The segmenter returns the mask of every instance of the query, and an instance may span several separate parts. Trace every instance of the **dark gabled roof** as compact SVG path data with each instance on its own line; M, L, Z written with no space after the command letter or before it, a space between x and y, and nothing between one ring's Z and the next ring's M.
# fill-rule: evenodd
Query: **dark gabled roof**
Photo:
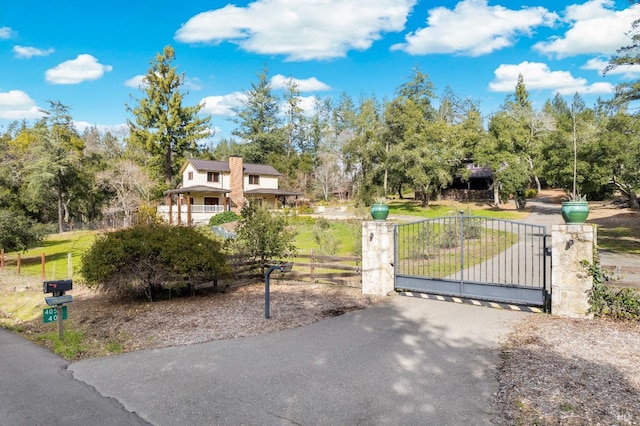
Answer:
M245 196L258 195L265 195L270 194L268 195L285 196L301 196L302 193L294 191L290 191L282 189L258 188L260 189L254 189L245 191L244 194Z
M189 163L197 170L202 171L230 172L230 168L228 162L225 162L213 160L193 159L188 159ZM261 164L243 163L243 172L249 174L281 176L281 173L276 170L273 166Z
M193 159L188 160L191 164L196 170L207 171L213 171L226 172L230 171L228 162L217 161L213 160Z
M217 188L209 186L203 185L194 185L196 186L184 187L168 190L164 192L165 195L174 194L197 193L230 193L231 191L227 189Z
M282 174L276 170L273 166L260 164L256 164L246 163L248 164L243 164L244 172L248 174L269 175L277 176L281 176Z

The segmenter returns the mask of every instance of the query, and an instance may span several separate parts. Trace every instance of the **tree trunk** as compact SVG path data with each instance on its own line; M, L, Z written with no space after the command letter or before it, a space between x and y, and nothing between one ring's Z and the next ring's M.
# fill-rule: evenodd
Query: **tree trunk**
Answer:
M165 156L165 182L168 188L172 187L171 186L172 178L172 163L171 146L170 146L166 149Z
M634 190L631 190L629 194L629 207L634 210L639 210L640 208L640 204L638 200L637 196Z
M494 203L495 207L499 208L500 206L499 188L499 184L498 183L494 181L493 187L493 191Z

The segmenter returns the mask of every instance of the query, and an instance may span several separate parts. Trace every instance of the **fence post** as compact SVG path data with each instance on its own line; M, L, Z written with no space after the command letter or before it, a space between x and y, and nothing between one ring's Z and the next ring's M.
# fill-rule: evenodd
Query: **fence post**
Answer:
M314 275L315 269L313 265L314 261L314 253L313 249L310 249L310 266L311 282L314 283L315 283L315 279Z
M2 249L0 249L0 272L4 272L4 248Z
M68 279L72 279L72 253L68 253L68 274Z
M43 252L41 256L41 275L43 282L45 279L45 268L46 258L46 254Z
M18 253L17 256L17 275L20 275L21 260L20 253Z

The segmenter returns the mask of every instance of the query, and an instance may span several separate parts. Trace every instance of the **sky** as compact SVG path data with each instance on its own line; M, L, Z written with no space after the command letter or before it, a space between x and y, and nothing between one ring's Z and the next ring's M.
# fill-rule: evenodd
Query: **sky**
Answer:
M485 115L495 112L514 89L520 73L536 109L558 92L568 100L577 92L592 106L598 97L609 99L616 84L640 78L640 66L619 68L603 76L602 70L617 49L630 43L629 31L633 20L640 19L640 5L631 5L628 0L565 1L561 0L459 0L261 0L251 1L155 0L92 2L86 1L0 0L0 133L14 120L36 121L51 100L68 106L79 131L91 125L120 134L130 116L126 105L134 107L143 94L139 85L153 58L168 44L176 50L175 64L184 76L185 105L202 104L201 114L210 116L215 140L231 136L233 108L241 105L244 94L266 64L274 94L281 95L286 80L293 79L301 92L302 104L311 112L314 97L338 99L343 92L355 99L373 95L380 100L393 98L398 86L410 80L415 67L429 76L439 96L448 86L456 95L476 101Z

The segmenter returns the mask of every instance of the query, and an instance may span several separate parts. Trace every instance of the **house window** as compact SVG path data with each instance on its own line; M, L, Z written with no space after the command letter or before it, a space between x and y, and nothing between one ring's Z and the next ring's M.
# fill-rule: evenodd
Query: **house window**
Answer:
M188 180L193 180L193 172L189 171L191 172L188 172Z
M259 183L259 175L249 175L249 184L253 184L258 185Z
M219 178L220 174L217 172L207 172L207 182L219 182Z
M204 205L212 206L215 205L219 205L219 198L217 197L204 197Z

